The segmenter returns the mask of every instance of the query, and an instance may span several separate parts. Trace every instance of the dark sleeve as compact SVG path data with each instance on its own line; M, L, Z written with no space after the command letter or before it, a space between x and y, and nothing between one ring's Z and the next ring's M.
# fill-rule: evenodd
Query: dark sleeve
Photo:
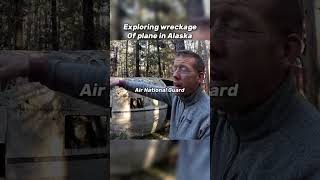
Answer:
M109 79L107 78L108 74L107 67L105 66L98 66L82 64L71 63L57 60L37 59L39 60L30 61L30 68L29 79L32 81L38 81L46 86L51 89L57 91L67 94L76 98L84 100L95 104L100 106L107 107L108 103L108 96L109 88L105 86L108 84Z

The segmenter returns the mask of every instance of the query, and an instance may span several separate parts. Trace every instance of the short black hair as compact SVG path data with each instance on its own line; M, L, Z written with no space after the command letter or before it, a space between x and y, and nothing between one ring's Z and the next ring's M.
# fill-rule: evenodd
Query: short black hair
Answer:
M178 50L176 53L176 57L182 56L183 57L193 57L195 60L195 69L199 72L204 72L205 70L205 65L203 59L202 60L201 56L194 52L189 50Z
M304 30L303 26L304 20L304 16L303 1L301 0L272 0L271 3L272 8L268 11L268 15L267 15L272 25L273 25L280 35L286 36L292 33L295 33L302 37Z

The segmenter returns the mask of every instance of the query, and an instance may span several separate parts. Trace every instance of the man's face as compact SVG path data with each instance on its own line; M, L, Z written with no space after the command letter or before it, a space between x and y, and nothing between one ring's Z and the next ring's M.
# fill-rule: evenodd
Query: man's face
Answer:
M271 91L273 91L284 70L281 64L282 45L274 32L274 29L265 16L267 10L271 6L268 0L261 1L251 0L244 1L238 0L213 0L211 6L211 29L212 47L211 49L213 57L211 63L211 87L220 87L239 85L238 94L236 97L213 97L213 105L226 111L246 111L266 100L265 98L269 96Z
M195 68L195 59L192 57L187 57L179 56L177 57L176 57L174 62L173 69L175 69L173 73L174 83L175 88L185 88L185 89L184 93L175 93L179 96L186 97L195 92L203 80L204 76L203 72L198 72Z

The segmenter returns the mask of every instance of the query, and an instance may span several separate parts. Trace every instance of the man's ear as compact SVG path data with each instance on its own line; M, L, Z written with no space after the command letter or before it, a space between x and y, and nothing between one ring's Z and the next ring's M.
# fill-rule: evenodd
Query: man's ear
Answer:
M288 61L286 62L282 62L285 64L290 64L294 63L297 57L300 57L301 53L302 44L301 43L301 39L299 35L294 33L293 34L289 34L286 40L286 42L284 50L284 61Z
M203 83L203 81L205 78L205 73L203 72L199 72L199 77L198 75L199 79L199 83Z

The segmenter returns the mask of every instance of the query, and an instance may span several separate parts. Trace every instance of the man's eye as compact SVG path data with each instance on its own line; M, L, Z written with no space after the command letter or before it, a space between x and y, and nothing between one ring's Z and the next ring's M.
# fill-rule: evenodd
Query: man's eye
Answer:
M185 67L183 66L180 68L182 72L187 72L189 70Z

